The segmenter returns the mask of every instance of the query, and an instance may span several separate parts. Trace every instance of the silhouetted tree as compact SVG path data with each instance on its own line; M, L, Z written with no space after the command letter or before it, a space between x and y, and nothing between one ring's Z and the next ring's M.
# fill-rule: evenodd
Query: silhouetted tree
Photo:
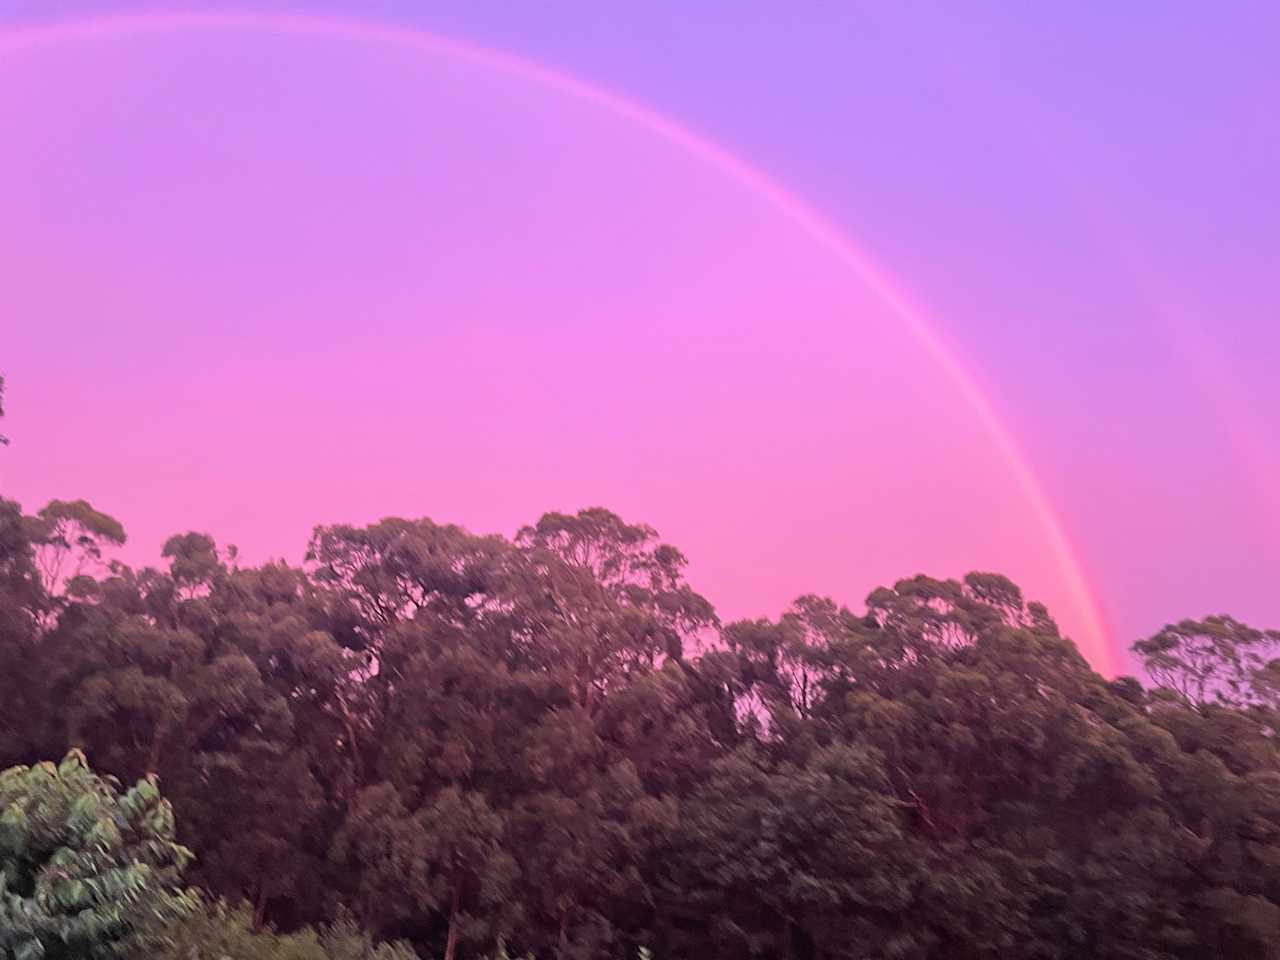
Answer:
M1044 609L1003 576L976 572L956 581L918 576L872 592L859 613L821 596L802 596L778 618L724 624L686 580L686 559L651 529L599 508L546 515L510 540L424 519L316 527L302 569L279 563L243 567L207 533L181 533L164 543L161 567L133 570L108 556L126 537L121 524L84 501L54 501L32 516L0 500L0 767L81 750L102 774L163 787L177 824L156 813L161 845L180 842L198 854L186 875L207 897L185 920L169 922L147 956L402 960L410 948L375 942L399 937L425 955L470 960L501 949L564 960L643 956L815 960L842 958L1276 958L1280 932L1279 635L1222 617L1180 622L1133 646L1152 683L1098 677ZM27 911L34 881L27 837L48 834L49 891L87 847L81 806L66 793L64 818L29 820L27 800L0 803L0 855L14 858L0 882L7 909ZM49 957L56 938L71 928L59 892L36 903ZM92 777L73 759L65 777Z

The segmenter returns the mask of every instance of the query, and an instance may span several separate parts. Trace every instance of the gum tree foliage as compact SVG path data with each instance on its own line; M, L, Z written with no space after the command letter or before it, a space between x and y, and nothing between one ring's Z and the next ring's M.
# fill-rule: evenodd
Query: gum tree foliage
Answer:
M1280 704L1280 631L1255 629L1228 616L1213 616L1200 620L1184 620L1134 644L1134 651L1142 658L1145 668L1161 689L1171 692L1188 704L1199 706L1214 704L1236 708L1264 707L1273 709Z
M182 840L201 852L191 876L215 894L250 898L260 919L274 899L296 900L301 888L319 883L314 865L324 862L324 848L308 849L309 827L329 814L317 773L340 786L343 767L331 744L308 742L298 734L300 722L312 723L318 735L338 731L326 703L347 676L343 651L317 623L325 618L320 605L308 602L309 583L299 572L273 564L251 570L227 569L209 537L192 533L166 543L167 572L113 567L102 578L79 577L59 599L57 620L43 628L26 653L33 701L58 708L39 710L27 722L33 741L22 754L48 755L71 745L83 749L101 769L126 780L157 773L179 811Z
M52 500L30 522L30 538L36 549L37 563L47 591L54 593L65 584L73 594L84 585L85 575L105 570L104 549L125 544L126 534L120 523L108 515L96 510L85 500L68 501Z
M11 763L32 762L42 756L59 754L42 752L37 730L45 711L38 695L36 679L42 652L37 645L39 624L50 611L51 601L45 591L36 562L29 524L17 503L0 498L0 768Z
M125 532L108 516L77 500L25 516L15 503L0 505L0 766L83 750L98 769L129 783L156 773L177 814L175 839L199 854L186 874L212 902L166 932L181 956L290 957L402 958L407 944L424 957L470 960L499 952L571 960L651 955L806 960L837 958L1274 958L1280 938L1280 763L1276 732L1276 634L1220 617L1182 622L1134 645L1150 683L1098 677L1045 611L1003 576L979 572L955 581L918 576L872 592L859 609L804 595L778 618L723 624L687 580L685 558L652 530L599 508L547 515L509 540L419 518L316 528L302 569L280 563L246 566L199 531L170 538L157 568L131 569L107 559Z

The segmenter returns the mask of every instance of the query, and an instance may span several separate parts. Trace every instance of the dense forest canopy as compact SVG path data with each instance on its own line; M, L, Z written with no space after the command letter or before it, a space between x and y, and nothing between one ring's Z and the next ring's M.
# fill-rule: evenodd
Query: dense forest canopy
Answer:
M54 501L33 514L0 500L0 770L0 839L0 956L383 958L531 955L541 958L1277 958L1280 942L1280 636L1221 617L1181 622L1133 645L1151 681L1099 677L1041 607L1003 576L975 573L957 581L918 576L872 592L860 613L818 596L802 597L778 619L723 623L685 578L685 558L651 529L601 509L545 516L509 540L423 519L317 527L302 565L243 566L202 532L171 537L158 567L136 570L109 561L109 546L125 541L122 525L84 501Z

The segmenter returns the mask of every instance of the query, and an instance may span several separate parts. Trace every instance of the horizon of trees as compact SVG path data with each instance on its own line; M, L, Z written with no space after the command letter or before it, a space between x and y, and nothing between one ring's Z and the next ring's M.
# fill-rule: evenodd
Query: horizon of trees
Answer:
M1280 634L1221 616L1179 621L1132 645L1150 681L1098 676L1042 607L1000 574L972 573L957 581L917 576L871 592L860 615L826 597L800 596L780 618L724 622L685 578L685 557L650 529L601 508L547 514L509 540L423 519L316 527L302 567L276 562L244 567L206 533L176 534L161 549L165 568L134 569L107 558L127 538L122 524L85 501L52 501L33 515L0 496L0 960L410 960L414 957L667 958L1039 960L1280 957Z
M995 573L942 581L919 575L871 593L861 614L819 596L802 596L781 617L724 623L684 577L685 557L650 529L600 508L546 515L508 540L425 519L316 527L301 568L278 562L244 567L203 532L174 535L162 549L163 568L134 569L105 559L126 531L85 501L54 501L32 515L0 499L0 769L62 758L74 780L82 761L113 783L157 784L173 813L172 841L193 855L170 894L198 904L140 956L225 957L476 958L507 950L543 958L659 957L876 958L1276 957L1280 936L1280 635L1221 617L1176 623L1133 645L1152 682L1099 677L1041 607ZM10 897L33 894L41 870L12 838L24 801L6 800L0 781L0 856Z

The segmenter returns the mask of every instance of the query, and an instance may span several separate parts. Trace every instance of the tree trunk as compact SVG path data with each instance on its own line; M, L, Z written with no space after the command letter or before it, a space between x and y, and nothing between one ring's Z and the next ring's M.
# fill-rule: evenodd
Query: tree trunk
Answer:
M163 731L163 727L157 727L151 742L146 763L146 769L145 773L158 775L158 768L160 756Z
M443 960L455 960L457 943L457 925L460 903L460 883L455 880L453 887L446 946Z
M561 960L567 956L568 948L569 914L569 909L567 905L561 903L560 907L559 932L559 951L558 955Z
M265 922L265 907L266 903L265 884L260 883L258 886L253 907L253 931L261 931Z
M355 791L365 786L365 776L364 763L356 733L356 729L349 706L340 691L336 691L335 695L340 711L346 734L353 767L353 777L355 781Z

